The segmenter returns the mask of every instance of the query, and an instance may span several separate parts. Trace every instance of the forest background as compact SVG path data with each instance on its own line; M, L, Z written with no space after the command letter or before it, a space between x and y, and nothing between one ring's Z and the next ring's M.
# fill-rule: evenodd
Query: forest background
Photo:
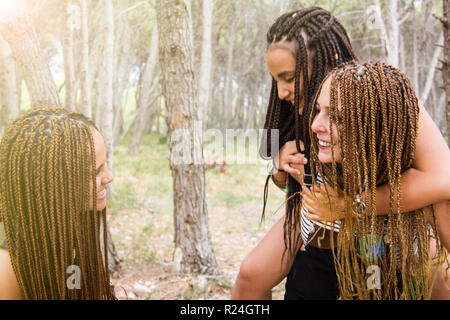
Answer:
M242 260L283 213L284 193L270 184L266 219L260 224L264 184L270 165L259 158L258 148L270 91L271 79L265 64L267 29L281 13L314 5L328 9L341 21L360 60L380 60L400 68L411 80L421 103L425 106L444 136L449 141L450 100L448 19L449 1L376 0L346 1L243 0L235 1L211 0L174 1L104 0L28 0L10 1L0 0L0 138L9 122L27 109L40 105L61 106L81 112L93 118L104 136L109 155L108 163L115 176L108 205L110 240L111 269L118 296L125 299L227 299ZM283 287L283 282L274 291L274 299L282 299ZM199 161L186 161L186 154ZM183 207L183 203L192 203L191 208Z

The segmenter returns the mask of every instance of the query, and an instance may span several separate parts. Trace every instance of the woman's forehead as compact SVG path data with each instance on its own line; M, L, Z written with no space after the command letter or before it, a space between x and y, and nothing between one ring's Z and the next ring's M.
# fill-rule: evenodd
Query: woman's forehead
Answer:
M271 43L268 48L268 51L271 51L277 49L281 49L288 50L292 54L295 59L298 51L296 42L294 41L281 40L281 41Z

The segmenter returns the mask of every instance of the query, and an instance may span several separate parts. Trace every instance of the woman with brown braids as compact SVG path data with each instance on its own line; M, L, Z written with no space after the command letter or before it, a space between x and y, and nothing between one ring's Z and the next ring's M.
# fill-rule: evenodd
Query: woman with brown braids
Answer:
M429 299L431 294L430 282L433 273L430 256L430 240L433 235L438 249L436 260L439 264L445 255L436 226L447 214L446 210L436 213L428 226L422 209L400 215L401 179L402 172L412 167L415 153L419 112L418 100L407 77L396 68L380 63L363 63L350 62L333 70L325 79L313 103L315 109L311 126L311 157L313 188L322 197L319 201L327 205L338 219L339 232L336 240L331 236L332 248L337 244L334 259L339 286L340 299ZM391 195L388 215L380 216L376 214L376 186L387 183ZM305 186L302 191L303 201L302 219L314 219L315 202L311 191ZM334 202L326 201L330 190L335 194L342 194L344 205L336 210ZM311 235L302 234L304 242L314 241L313 237L320 237L328 231L324 228ZM368 281L368 276L376 270L375 282ZM321 178L325 184L317 188L316 176Z
M32 109L15 120L7 129L0 143L0 212L6 235L8 251L0 249L0 299L113 299L114 295L110 284L106 247L106 186L114 179L106 166L106 155L103 139L92 121L80 114L60 109L43 107Z
M245 259L242 264L232 292L232 299L271 299L271 290L287 276L285 299L336 299L339 294L332 253L325 247L330 247L330 240L326 245L323 241L319 247L317 243L304 244L301 235L321 223L300 226L301 184L310 185L312 177L308 163L310 148L310 138L309 125L312 108L312 102L326 74L336 66L355 59L349 39L343 27L328 11L316 7L312 7L281 15L270 28L267 35L268 44L267 63L269 71L273 78L271 91L265 126L268 133L261 145L261 156L272 160L274 165L273 175L269 175L275 184L286 191L286 213L273 227ZM450 157L446 143L436 126L424 108L420 106L417 138L413 165L401 176L402 190L400 198L401 212L409 212L450 198ZM376 205L376 215L386 215L389 211L389 184L384 184L376 187L377 200ZM273 137L278 131L280 150L272 150L271 143ZM267 194L267 180L265 194Z

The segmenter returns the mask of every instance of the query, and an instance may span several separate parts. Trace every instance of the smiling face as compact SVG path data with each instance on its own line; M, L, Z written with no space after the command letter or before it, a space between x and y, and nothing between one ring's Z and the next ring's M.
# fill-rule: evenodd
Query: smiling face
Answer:
M315 106L316 114L310 128L316 135L318 142L317 148L318 150L318 158L321 163L330 163L334 161L340 162L342 158L338 137L338 131L335 123L332 123L331 130L330 129L330 99L331 77L328 77L324 82L318 94ZM341 105L339 100L338 103L338 110L341 111Z
M276 81L277 82L278 96L280 100L285 100L289 102L294 106L295 96L295 81L296 59L296 52L297 50L293 42L281 41L283 42L273 43L269 45L267 53L266 60L269 72ZM303 74L301 71L299 90L299 95L300 99L299 104L299 114L303 113L304 99ZM312 71L310 67L308 67L308 75L310 77ZM308 63L308 66L312 65Z
M106 159L106 154L104 142L103 138L97 130L93 129L91 130L92 134L94 143L96 162L96 208L98 212L106 208L107 196L107 185L113 181L113 176L108 169ZM90 197L90 209L93 210L92 195Z

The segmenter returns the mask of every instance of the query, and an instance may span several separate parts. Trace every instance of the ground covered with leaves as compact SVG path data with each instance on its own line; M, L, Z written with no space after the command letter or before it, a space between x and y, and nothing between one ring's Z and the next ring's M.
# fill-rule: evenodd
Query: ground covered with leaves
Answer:
M116 147L114 157L114 196L108 203L108 223L121 263L121 271L112 277L118 299L229 299L231 289L238 273L240 264L248 253L252 250L270 228L283 215L283 208L276 210L283 204L284 194L271 183L269 190L269 198L265 221L260 223L264 185L267 171L267 164L255 163L229 163L225 171L212 168L206 170L206 194L208 209L209 225L213 247L220 270L220 274L216 276L181 274L174 272L172 262L174 246L172 179L167 158L168 153L165 138L152 134L144 138L139 155L133 156L128 153L127 141ZM284 281L273 290L273 299L283 299Z

